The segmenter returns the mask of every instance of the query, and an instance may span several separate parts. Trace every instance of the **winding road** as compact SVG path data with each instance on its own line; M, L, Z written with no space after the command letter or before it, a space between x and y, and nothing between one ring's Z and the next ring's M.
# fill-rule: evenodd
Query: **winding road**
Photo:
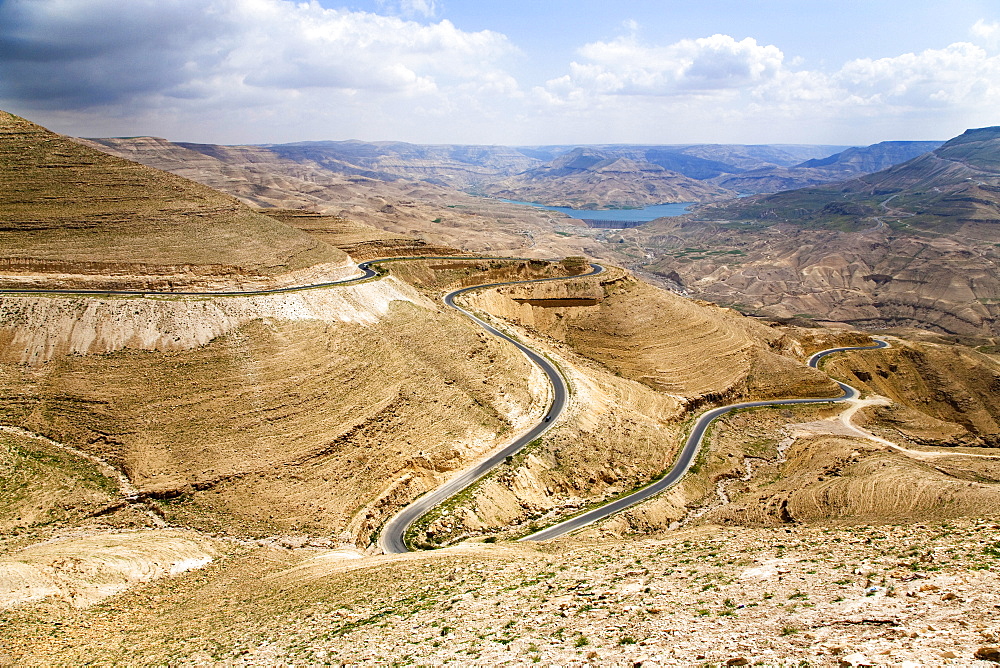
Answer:
M604 271L602 266L591 263L592 270L585 274L477 285L453 291L444 297L445 303L468 317L492 334L513 344L544 372L552 388L552 400L542 421L514 441L468 469L432 492L419 498L407 506L384 526L379 538L379 546L388 554L409 552L402 538L410 524L441 502L468 486L509 456L516 453L551 427L566 405L568 393L565 381L555 366L541 355L522 343L498 330L469 311L456 304L456 297L473 290L510 285L560 280L596 275ZM339 280L298 286L257 290L201 291L111 290L79 289L0 289L0 294L27 295L52 295L122 297L242 297L271 295L355 284L380 275L371 265L393 262L419 260L499 260L522 261L530 258L467 256L405 256L375 259L358 264L361 275Z
M89 289L48 289L14 288L0 289L0 294L23 295L76 295L93 296L154 297L158 296L215 297L243 297L273 295L356 284L379 276L379 271L372 269L372 265L401 261L428 260L493 260L516 261L536 261L540 258L524 258L495 256L401 256L368 260L357 265L360 275L334 281L277 288L241 291L188 291ZM557 260L542 260L549 263ZM538 279L542 280L559 280L557 279Z
M146 290L108 290L86 289L0 289L0 294L27 295L76 295L99 296L123 296L127 297L144 296L178 296L201 297L237 297L270 295L353 284L378 276L378 272L370 268L370 264L378 261L368 261L359 264L358 268L362 271L361 275L339 280L306 285L248 291L168 291Z
M412 523L436 506L473 483L496 466L550 429L566 405L568 390L564 379L554 364L529 347L495 328L455 302L457 296L479 289L591 276L605 271L601 265L591 263L592 271L580 275L485 284L463 288L446 294L443 302L471 319L491 334L512 343L546 374L552 389L552 400L543 420L509 444L457 475L442 486L420 497L404 508L385 524L378 540L379 546L386 555L409 552L404 540L405 533ZM610 516L660 493L681 479L694 461L707 428L717 418L732 411L748 408L797 404L842 402L857 398L860 394L851 386L838 382L844 394L834 398L809 398L737 403L708 411L698 418L675 464L665 476L648 486L605 505L525 537L520 540L540 541L556 538ZM487 259L520 260L525 258L487 258L475 256L415 256L375 259L358 264L361 275L335 281L291 287L244 291L205 291L105 290L71 289L0 289L0 294L54 295L236 297L270 295L354 284L379 276L380 272L372 268L373 264L398 261L440 259ZM880 339L872 346L835 348L818 352L809 358L808 365L818 369L819 360L828 355L845 351L887 348L888 343Z
M454 291L445 295L444 302L473 320L491 334L512 343L545 373L553 390L552 400L543 420L509 444L498 450L485 459L466 469L443 485L415 500L386 522L379 536L378 545L385 554L398 554L410 551L404 540L405 533L414 522L436 506L473 483L511 455L515 454L550 428L565 407L568 392L564 378L550 361L524 344L498 330L469 311L455 303L455 298L472 290L518 284L560 280L596 275L604 271L602 266L591 263L592 271L575 276L505 282L472 286Z
M844 394L834 398L809 398L745 402L728 405L708 411L699 417L674 465L666 475L650 485L610 503L520 539L531 541L543 541L561 536L596 522L641 502L660 493L676 483L684 476L696 457L707 428L716 419L732 411L749 408L786 405L842 402L857 398L860 394L856 389L844 383L837 381ZM890 345L885 340L877 339L877 344L870 346L833 348L815 353L808 359L808 365L817 369L820 359L840 352L886 348Z

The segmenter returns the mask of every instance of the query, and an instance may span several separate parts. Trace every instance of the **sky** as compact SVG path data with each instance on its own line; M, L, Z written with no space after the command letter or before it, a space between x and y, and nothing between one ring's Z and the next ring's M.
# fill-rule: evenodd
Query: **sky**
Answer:
M1000 2L987 0L511 0L0 0L0 108L74 136L160 136L175 141L232 144L354 139L467 144L592 144L777 143L865 145L884 140L945 140L972 127L1000 125Z

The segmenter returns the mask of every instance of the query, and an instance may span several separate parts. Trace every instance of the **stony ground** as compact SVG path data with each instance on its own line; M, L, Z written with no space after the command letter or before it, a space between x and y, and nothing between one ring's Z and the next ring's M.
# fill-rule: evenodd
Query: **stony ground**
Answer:
M1000 642L1000 523L964 520L943 524L752 529L701 527L668 533L655 538L602 541L568 540L549 545L480 545L398 557L345 558L344 552L243 546L198 572L154 582L82 612L52 604L9 611L0 626L4 662L82 662L270 664L337 663L368 665L484 665L541 663L547 665L996 665L973 657Z

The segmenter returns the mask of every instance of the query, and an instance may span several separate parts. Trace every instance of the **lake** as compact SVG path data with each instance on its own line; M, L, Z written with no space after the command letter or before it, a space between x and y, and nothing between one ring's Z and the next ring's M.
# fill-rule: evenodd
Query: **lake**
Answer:
M658 218L678 216L689 213L688 209L694 202L651 205L647 207L632 209L589 210L564 207L547 206L534 203L508 200L500 200L508 203L521 204L563 213L569 216L580 220L646 222L654 220Z

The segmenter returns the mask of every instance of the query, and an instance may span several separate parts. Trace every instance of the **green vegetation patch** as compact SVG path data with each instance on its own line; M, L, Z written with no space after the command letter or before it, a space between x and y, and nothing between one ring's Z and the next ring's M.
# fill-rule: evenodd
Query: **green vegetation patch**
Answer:
M99 512L118 500L119 492L116 482L103 474L95 463L36 439L0 432L0 531L13 532L19 529L58 523L74 523Z

